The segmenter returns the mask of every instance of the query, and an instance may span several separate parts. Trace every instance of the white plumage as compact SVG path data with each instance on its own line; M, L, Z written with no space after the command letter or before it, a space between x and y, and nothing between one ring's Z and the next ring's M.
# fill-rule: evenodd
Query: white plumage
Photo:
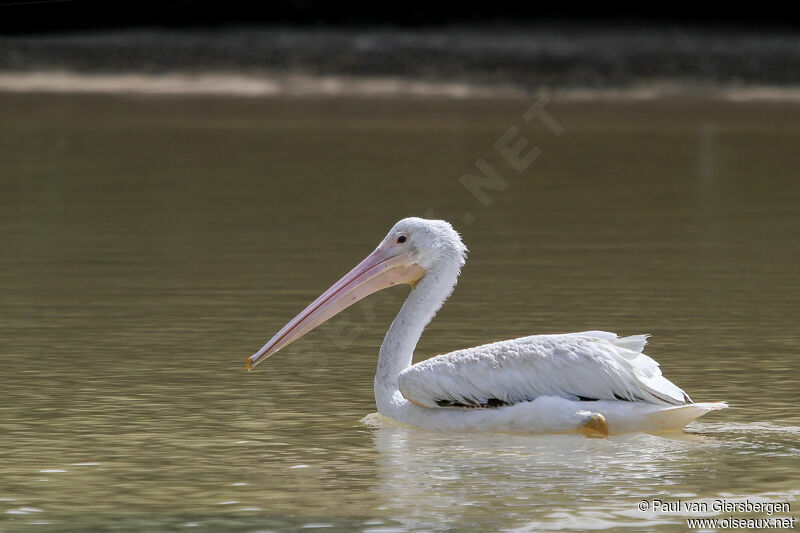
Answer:
M397 223L372 254L331 287L277 333L262 349L248 359L248 369L323 323L337 313L375 291L401 283L409 283L413 288L387 333L380 350L374 383L375 399L380 414L405 423L434 430L539 433L582 431L589 434L674 430L711 411L728 407L724 402L693 403L687 394L662 375L658 363L642 352L647 340L646 334L621 338L613 333L597 331L552 335L535 335L456 351L410 365L416 345L425 328L455 287L467 251L457 232L447 222L408 218Z
M423 406L433 408L452 405L463 406L490 406L509 405L533 400L541 396L556 396L576 401L609 400L636 401L662 405L682 405L691 401L686 393L662 376L657 362L641 352L646 342L646 335L620 338L615 334L599 331L554 335L538 335L493 343L440 355L414 365L401 372L398 378L399 390L406 399Z

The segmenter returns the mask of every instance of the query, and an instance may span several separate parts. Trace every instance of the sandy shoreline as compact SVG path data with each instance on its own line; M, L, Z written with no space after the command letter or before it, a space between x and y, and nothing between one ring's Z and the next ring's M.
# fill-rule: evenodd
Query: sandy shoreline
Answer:
M382 98L412 97L458 99L521 99L545 92L555 99L571 101L588 100L618 100L641 101L678 98L693 98L726 101L783 102L800 103L800 87L766 86L706 86L693 83L667 82L656 82L624 88L543 88L529 91L506 85L492 86L458 82L428 81L388 77L317 76L297 74L249 74L221 72L144 74L140 73L81 73L65 71L35 71L31 72L0 72L0 92L14 93L115 94L178 96L263 97L349 97Z

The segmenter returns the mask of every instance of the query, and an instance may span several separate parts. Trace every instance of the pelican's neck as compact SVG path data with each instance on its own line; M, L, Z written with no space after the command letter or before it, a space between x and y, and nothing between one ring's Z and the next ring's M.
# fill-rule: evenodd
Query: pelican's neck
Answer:
M390 327L381 346L375 378L376 399L380 390L392 393L397 390L398 374L411 365L415 348L425 328L451 293L456 283L461 263L429 269L421 280L413 288Z

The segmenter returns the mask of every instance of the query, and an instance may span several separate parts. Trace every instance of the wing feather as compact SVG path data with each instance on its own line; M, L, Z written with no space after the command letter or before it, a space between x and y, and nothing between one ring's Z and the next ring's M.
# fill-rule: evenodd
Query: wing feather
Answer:
M647 335L619 338L616 334L600 331L555 335L538 335L494 343L440 355L414 365L403 371L399 377L399 390L406 399L428 407L456 406L484 406L520 403L541 396L557 396L579 400L627 400L663 405L681 405L692 402L684 391L662 376L658 363L642 353Z

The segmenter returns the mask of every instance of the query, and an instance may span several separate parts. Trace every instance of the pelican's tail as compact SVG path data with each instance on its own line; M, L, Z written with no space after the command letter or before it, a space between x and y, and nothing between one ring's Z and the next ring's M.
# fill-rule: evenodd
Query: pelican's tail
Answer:
M727 402L717 402L693 403L684 405L668 406L630 402L598 402L596 406L597 412L603 414L607 420L611 434L619 434L633 432L645 432L654 433L672 431L679 431L691 422L712 411L728 408Z
M724 409L728 407L727 402L706 402L704 403L694 403L660 409L648 414L648 420L652 426L651 431L665 431L678 430L683 428L691 422L712 411Z

